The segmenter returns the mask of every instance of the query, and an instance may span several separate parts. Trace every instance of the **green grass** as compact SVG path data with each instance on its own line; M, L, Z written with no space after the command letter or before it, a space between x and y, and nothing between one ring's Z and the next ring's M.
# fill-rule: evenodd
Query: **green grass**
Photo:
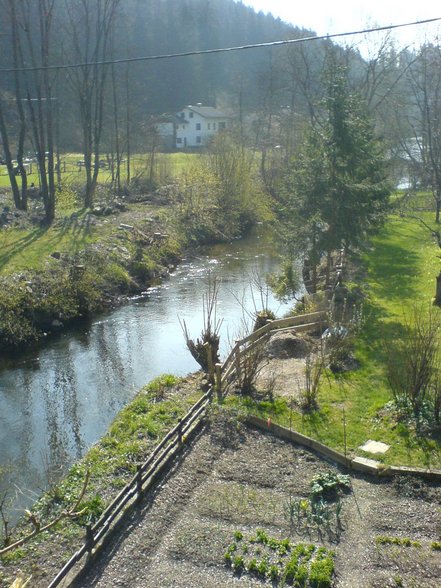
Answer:
M186 170L191 162L198 157L198 154L182 153L158 153L155 157L154 173L158 179L163 179L166 177L176 177ZM84 166L78 166L77 163L83 159L83 155L79 153L61 154L62 170L61 174L63 182L68 185L73 184L80 184L85 182L85 175ZM131 174L132 178L139 174L150 170L149 158L148 154L133 154L131 160ZM35 186L39 186L39 180L36 163L32 163L30 170L33 172L28 174L28 182L29 186L33 182ZM0 166L0 187L9 187L10 185L6 166ZM99 183L104 184L108 184L111 180L111 174L109 170L105 168L100 170L99 175ZM124 162L121 168L121 181L124 183L127 177L126 163ZM104 155L101 160L105 161Z
M417 436L412 427L396 422L384 407L392 398L385 376L387 343L403 331L403 324L410 320L415 306L429 310L435 290L435 278L439 272L439 251L430 234L418 221L393 216L372 242L372 247L362 255L361 262L367 270L362 286L368 296L364 305L365 325L356 345L356 357L362 366L358 370L338 375L330 374L323 380L319 396L319 410L306 414L290 409L289 399L277 399L273 402L256 402L251 399L230 398L228 402L238 405L246 410L297 430L351 456L362 455L373 458L388 464L441 468L441 445L439 437L434 439ZM380 456L363 453L357 448L369 439L382 441L392 446L387 453ZM344 441L346 427L346 448Z
M56 251L75 255L82 251L90 244L102 238L103 231L93 230L91 226L80 223L86 214L84 210L79 212L78 217L72 222L66 220L62 225L56 224L48 228L35 227L29 230L15 229L11 228L0 231L0 273L10 273L26 269L41 269L49 255Z

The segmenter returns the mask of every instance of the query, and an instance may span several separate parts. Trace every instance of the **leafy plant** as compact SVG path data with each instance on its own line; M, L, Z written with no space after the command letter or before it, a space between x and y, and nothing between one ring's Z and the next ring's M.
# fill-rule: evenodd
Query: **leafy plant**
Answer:
M344 474L329 471L327 472L321 473L314 477L311 482L311 497L316 501L323 498L328 500L336 498L339 490L346 490L350 488L351 484L350 477Z
M418 541L414 541L408 538L402 538L391 536L376 536L375 541L376 545L394 545L408 547L421 548L421 543Z
M334 570L334 562L332 557L328 556L321 559L316 559L315 561L311 562L309 579L311 586L318 588L327 588L331 586L332 577Z
M245 565L243 556L239 555L234 557L232 562L232 566L235 572L239 573L243 571Z
M247 559L242 555L234 555L237 547L235 543L230 544L224 556L226 564L236 572L246 572L251 575L257 576L263 579L268 579L275 584L282 586L293 584L299 588L308 586L318 588L326 588L330 585L334 570L334 553L326 548L304 543L294 544L290 542L288 538L279 539L269 536L263 529L257 529L255 534L248 537L242 535L240 541L242 546L247 548Z

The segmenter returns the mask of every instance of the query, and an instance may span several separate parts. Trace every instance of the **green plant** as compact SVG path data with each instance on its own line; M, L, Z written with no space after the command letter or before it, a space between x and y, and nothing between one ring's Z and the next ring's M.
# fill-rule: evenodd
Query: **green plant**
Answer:
M269 569L268 574L269 579L273 582L276 582L280 577L280 571L277 565L273 564L272 564Z
M15 564L21 561L26 555L26 550L21 548L18 548L13 550L6 553L0 557L0 561L4 564Z
M331 471L321 473L314 477L311 482L311 497L316 501L322 498L327 500L336 498L339 490L348 490L351 486L350 476Z
M439 541L433 541L430 546L432 550L441 551L441 542Z
M257 529L256 534L256 542L264 544L268 544L269 540L269 538L266 532L261 529Z
M97 495L86 501L82 501L79 506L78 509L82 514L75 519L76 523L83 526L87 524L92 524L97 521L100 516L104 510L106 505L104 501L101 496Z
M331 586L332 578L334 571L334 562L332 556L328 556L320 559L317 558L316 560L311 562L310 567L310 571L309 580L312 587L317 588L327 588Z
M232 562L232 566L235 572L240 573L243 571L244 567L244 560L243 556L239 555L234 557Z
M265 578L268 573L269 569L269 565L268 560L265 556L258 565L257 570L258 574L263 578Z
M306 565L300 564L295 572L294 579L299 587L303 588L306 584L308 577L309 573L308 568Z
M376 536L375 541L376 545L394 545L408 547L421 548L421 543L418 541L413 541L408 538L402 538L391 536Z

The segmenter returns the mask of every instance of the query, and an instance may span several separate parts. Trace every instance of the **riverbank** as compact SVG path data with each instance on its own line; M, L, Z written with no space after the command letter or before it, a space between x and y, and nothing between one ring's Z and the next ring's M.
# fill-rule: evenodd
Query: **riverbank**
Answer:
M56 219L50 227L39 227L39 218L31 213L11 218L0 234L2 241L2 253L0 257L0 350L15 351L63 329L82 318L119 305L127 296L139 293L165 276L176 266L182 255L186 243L170 231L170 223L165 212L165 207L154 203L147 195L144 202L133 203L114 198L103 201L92 210L76 210Z
M203 394L204 381L201 373L195 373L183 379L172 375L166 375L156 379L142 389L131 403L119 413L103 438L87 452L84 458L76 463L60 483L56 483L32 506L32 515L24 518L6 541L12 543L32 533L37 523L42 527L62 516L51 529L38 534L29 541L0 557L0 587L9 588L15 578L20 574L26 577L32 576L32 586L45 587L77 549L82 545L84 538L84 526L95 522L108 504L136 472L136 465L143 462L166 434ZM63 516L62 512L69 512L75 504L76 516ZM82 497L82 492L86 477L88 481ZM1 534L5 543L4 527Z

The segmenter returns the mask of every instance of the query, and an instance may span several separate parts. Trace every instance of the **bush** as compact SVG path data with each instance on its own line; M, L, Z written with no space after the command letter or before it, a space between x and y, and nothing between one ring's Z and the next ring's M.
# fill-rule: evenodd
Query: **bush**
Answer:
M439 421L439 414L441 404L439 378L439 333L441 325L439 318L434 314L431 308L426 315L421 309L414 308L412 321L407 320L404 331L400 337L395 337L394 341L388 342L387 355L387 379L397 406L403 408L410 406L416 416L420 413L427 399L433 403L433 410L435 421Z

